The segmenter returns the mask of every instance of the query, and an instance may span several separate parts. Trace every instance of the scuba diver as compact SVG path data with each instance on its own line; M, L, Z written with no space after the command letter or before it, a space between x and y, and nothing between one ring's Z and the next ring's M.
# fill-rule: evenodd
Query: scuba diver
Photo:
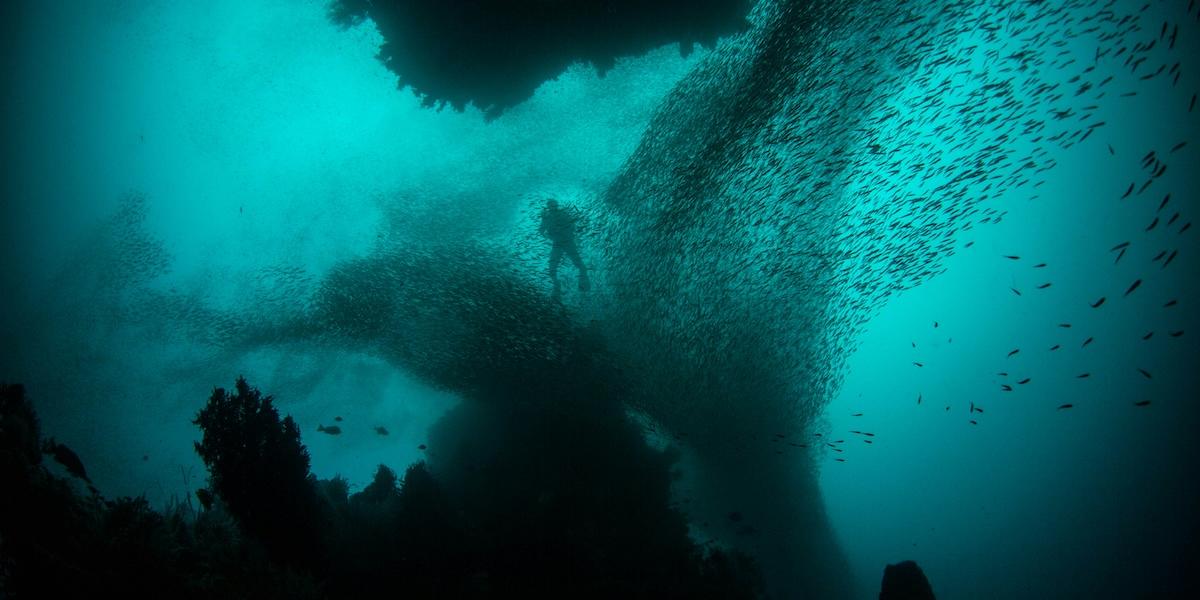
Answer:
M564 252L579 272L579 291L587 291L590 287L586 269L579 254L575 241L576 217L560 207L555 199L548 199L542 212L539 232L548 238L553 244L549 261L549 274L553 284L553 299L559 299L561 291L557 273L558 267Z

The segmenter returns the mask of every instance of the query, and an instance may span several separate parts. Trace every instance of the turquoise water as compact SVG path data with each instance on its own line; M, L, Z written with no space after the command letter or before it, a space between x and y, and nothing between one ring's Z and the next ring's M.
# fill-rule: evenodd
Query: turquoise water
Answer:
M368 22L344 31L328 20L323 2L92 2L7 8L3 280L5 347L0 378L25 384L48 432L75 448L105 496L144 495L158 506L202 484L192 419L211 390L244 375L300 423L315 474L365 485L381 461L398 469L424 457L437 469L439 448L419 449L436 422L473 393L436 368L465 353L479 331L435 309L483 305L502 317L524 314L501 298L458 288L494 274L548 298L545 243L535 232L542 200L552 195L587 216L580 244L594 289L577 293L567 264L562 307L570 326L599 332L636 385L621 401L646 424L652 443L681 447L685 474L677 485L696 536L756 555L776 595L873 597L884 565L911 558L921 564L940 597L1127 597L1183 593L1196 566L1196 268L1196 176L1197 9L1183 1L1103 3L833 3L812 12L786 2L760 2L748 32L683 57L673 45L621 60L601 78L590 65L576 64L491 122L481 112L426 109L375 57L381 38ZM372 272L396 259L420 273L394 304L345 310L321 295L339 275L352 304L371 295ZM521 324L497 319L516 335L512 356L547 341L523 337ZM340 436L320 432L342 416Z

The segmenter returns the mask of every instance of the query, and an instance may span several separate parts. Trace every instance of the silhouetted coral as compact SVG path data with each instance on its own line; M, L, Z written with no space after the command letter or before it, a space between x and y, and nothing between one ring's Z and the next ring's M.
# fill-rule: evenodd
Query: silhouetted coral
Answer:
M261 541L273 556L286 562L312 567L317 564L319 547L318 530L321 513L313 478L309 472L309 454L301 442L298 427L289 415L281 420L270 396L264 397L239 376L235 393L229 394L222 387L214 390L205 408L201 410L194 421L203 430L203 440L195 443L196 450L209 469L211 490L220 498L239 525L250 535Z
M121 498L108 502L94 492L82 498L71 483L49 472L37 449L58 444L37 437L36 417L20 386L0 386L0 545L0 598L87 597L101 591L124 598L318 598L312 576L273 565L255 542L240 537L231 518L220 507L197 514L178 503L164 515L152 509L144 498Z
M444 467L479 467L445 474L449 487L423 461L409 466L402 478L382 464L366 489L352 495L344 477L318 481L308 473L308 456L293 420L279 415L272 402L239 378L234 394L217 388L195 420L204 433L196 448L209 467L211 489L198 512L188 503L176 502L163 514L152 509L143 497L107 501L95 493L85 496L41 465L36 432L36 418L18 386L4 387L0 426L0 480L6 484L0 498L0 595L76 597L102 590L126 597L234 598L501 597L551 594L584 597L751 598L761 594L761 581L752 561L739 553L704 552L688 538L684 517L669 505L670 468L676 457L648 448L616 407L597 402L575 404L575 411L545 412L545 402L503 407L498 402L472 402L443 422L431 443L461 445ZM491 451L493 459L482 465L480 453Z

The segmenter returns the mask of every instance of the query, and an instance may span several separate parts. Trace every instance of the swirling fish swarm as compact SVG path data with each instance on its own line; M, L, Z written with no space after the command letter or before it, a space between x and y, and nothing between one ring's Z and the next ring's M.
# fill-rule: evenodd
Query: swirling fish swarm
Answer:
M945 259L971 243L966 236L977 225L1000 222L1010 202L1036 200L1046 173L1066 151L1080 144L1103 144L1104 114L1121 114L1122 100L1150 88L1166 88L1181 115L1195 108L1195 87L1186 87L1177 38L1195 32L1196 4L1067 1L801 2L767 0L755 6L752 31L719 47L667 98L639 146L603 198L608 219L594 244L603 249L615 341L644 371L651 388L639 406L650 414L715 442L728 437L731 424L751 432L790 415L798 427L808 426L839 384L843 363L863 325L888 299L941 273ZM1125 194L1143 195L1164 173L1172 153L1185 143L1142 156L1144 173ZM1149 22L1153 7L1175 16L1171 20ZM1184 219L1173 226L1180 234L1189 228ZM712 420L714 414L729 415L735 422Z

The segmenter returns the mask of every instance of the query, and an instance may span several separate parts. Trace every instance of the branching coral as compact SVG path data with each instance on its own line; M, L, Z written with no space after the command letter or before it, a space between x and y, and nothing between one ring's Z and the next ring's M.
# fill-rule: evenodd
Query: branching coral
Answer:
M317 527L321 512L313 477L309 472L309 455L300 438L299 428L289 415L281 419L270 395L265 397L239 376L233 395L222 388L214 389L205 408L201 410L194 421L203 431L203 439L195 444L195 449L209 469L211 489L223 502L232 516L247 533L263 542L274 557L294 564L315 565L319 545Z

